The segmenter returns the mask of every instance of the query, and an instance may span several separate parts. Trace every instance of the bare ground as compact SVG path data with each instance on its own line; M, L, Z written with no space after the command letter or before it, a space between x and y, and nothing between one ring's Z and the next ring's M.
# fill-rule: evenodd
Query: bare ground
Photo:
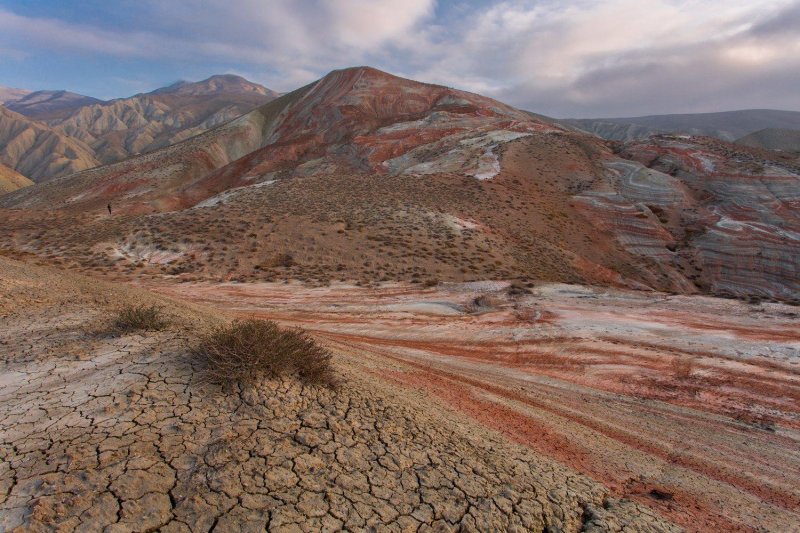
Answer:
M378 528L382 530L671 531L678 527L632 500L617 498L609 488L547 456L515 443L433 397L377 377L417 373L414 365L332 343L341 384L337 390L303 387L291 379L267 382L254 389L208 384L187 350L198 328L226 317L206 309L161 298L140 290L104 283L0 258L0 473L0 531L247 531L252 530L307 531ZM101 333L110 310L127 301L157 302L174 320L168 331L118 337Z
M727 299L663 295L542 283L528 295L507 296L505 283L447 284L426 291L399 283L371 289L342 285L313 289L294 284L193 284L164 286L160 290L246 315L262 316L310 329L336 347L376 366L373 379L405 386L425 402L435 400L545 457L550 457L602 483L617 497L635 500L692 531L792 531L800 529L800 453L800 333L797 307L775 304L750 305ZM392 372L383 370L386 361L397 362Z

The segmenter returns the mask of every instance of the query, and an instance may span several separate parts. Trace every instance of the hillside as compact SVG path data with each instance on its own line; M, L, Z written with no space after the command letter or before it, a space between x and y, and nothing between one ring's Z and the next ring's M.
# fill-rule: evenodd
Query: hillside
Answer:
M787 152L800 153L800 130L781 129L777 128L767 128L750 134L737 140L735 143L747 146Z
M8 193L24 187L31 186L33 182L15 171L4 165L0 164L0 195Z
M39 91L20 95L0 113L0 161L37 182L45 181L99 165L112 163L182 141L234 119L276 97L277 93L237 76L223 75L209 78L200 82L180 82L152 92L107 102L64 91Z
M179 275L182 279L241 280L294 278L320 284L341 278L367 283L377 280L465 280L525 278L693 293L766 296L792 300L800 298L800 286L793 266L798 262L800 223L793 207L800 178L800 160L787 154L766 153L712 139L668 136L616 146L474 94L398 78L368 67L335 71L315 83L281 97L221 127L159 151L10 194L0 201L14 219L3 245L25 242L26 249L46 255L57 252L76 264L102 272L141 276ZM51 206L60 207L58 228L32 227L23 216ZM106 204L114 205L114 217L107 218Z
M620 118L578 119L565 119L560 121L574 126L609 140L627 141L644 139L651 135L663 133L679 133L703 136L711 136L729 141L733 141L758 130L769 128L792 129L800 129L800 112L776 110L742 110L726 112L689 114L660 115Z
M67 116L47 122L51 127L64 134L80 140L92 148L102 163L112 163L140 153L145 153L184 140L229 121L277 97L276 93L242 78L229 76L215 76L197 83L182 82L148 93L122 99L82 106Z
M0 106L0 162L35 182L46 181L55 177L69 174L97 166L99 162L95 159L94 151L79 140L70 137L53 129L42 123L34 121Z

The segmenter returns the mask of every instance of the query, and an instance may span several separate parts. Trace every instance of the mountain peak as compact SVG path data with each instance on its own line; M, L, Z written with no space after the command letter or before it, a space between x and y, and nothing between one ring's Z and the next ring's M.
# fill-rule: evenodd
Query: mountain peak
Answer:
M197 82L179 81L166 87L155 90L150 94L186 96L201 96L221 94L250 94L276 97L278 93L256 83L250 81L240 76L231 74L215 75Z

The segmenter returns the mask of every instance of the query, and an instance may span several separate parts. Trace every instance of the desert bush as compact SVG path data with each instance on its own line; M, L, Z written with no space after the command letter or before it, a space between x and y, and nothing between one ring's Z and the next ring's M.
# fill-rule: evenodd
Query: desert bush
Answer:
M161 330L165 328L169 325L169 321L160 306L143 304L139 305L129 304L117 310L112 323L113 330L123 333L142 330Z
M330 352L318 344L302 329L282 329L274 321L247 319L216 327L203 336L192 352L203 364L210 380L222 383L234 381L247 384L251 384L261 379L289 375L297 376L303 383L315 385L334 386Z

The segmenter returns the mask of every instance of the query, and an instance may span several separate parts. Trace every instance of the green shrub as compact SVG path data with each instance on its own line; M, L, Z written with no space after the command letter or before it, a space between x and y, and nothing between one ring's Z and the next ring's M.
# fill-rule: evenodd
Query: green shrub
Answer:
M330 352L315 342L305 331L298 329L282 329L273 321L248 319L217 327L201 338L199 345L193 350L194 354L203 364L210 380L222 383L234 381L247 384L251 384L261 379L293 374L306 384L329 386L334 386Z

